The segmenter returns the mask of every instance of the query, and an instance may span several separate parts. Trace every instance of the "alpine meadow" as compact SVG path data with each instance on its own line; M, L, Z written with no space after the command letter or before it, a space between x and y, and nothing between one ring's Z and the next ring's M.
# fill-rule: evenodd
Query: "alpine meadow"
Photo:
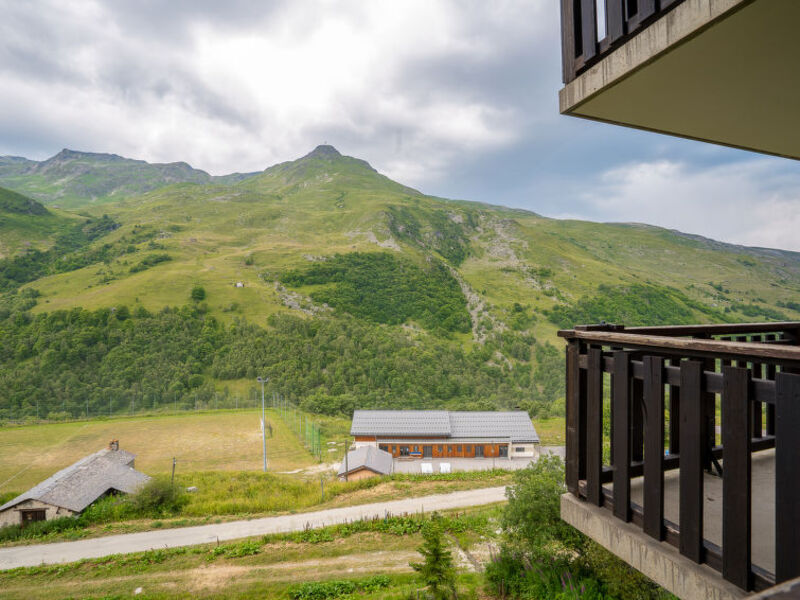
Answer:
M518 209L431 197L382 176L363 160L342 155L331 146L319 146L307 156L254 173L212 177L185 164L153 165L116 156L65 151L44 162L0 156L0 227L0 420L59 419L125 413L141 408L231 406L255 393L255 377L269 374L268 392L280 392L311 413L349 416L354 407L491 409L519 407L541 418L564 413L563 353L555 332L572 324L606 321L629 325L800 319L800 253L729 245L647 225L554 220Z

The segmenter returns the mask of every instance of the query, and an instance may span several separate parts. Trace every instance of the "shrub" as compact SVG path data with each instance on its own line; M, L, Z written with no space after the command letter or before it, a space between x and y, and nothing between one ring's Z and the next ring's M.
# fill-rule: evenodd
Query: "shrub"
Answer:
M418 550L424 559L422 563L411 563L410 566L419 573L422 581L432 592L435 600L445 599L449 597L456 598L455 580L456 574L451 551L446 548L443 538L443 525L439 513L434 513L430 521L425 523L422 528L423 544Z
M196 285L192 288L190 296L192 300L196 302L200 302L206 299L206 291L202 286Z
M133 512L141 516L157 516L177 513L187 502L186 495L176 486L172 485L166 477L153 477L136 492L130 495L127 500Z

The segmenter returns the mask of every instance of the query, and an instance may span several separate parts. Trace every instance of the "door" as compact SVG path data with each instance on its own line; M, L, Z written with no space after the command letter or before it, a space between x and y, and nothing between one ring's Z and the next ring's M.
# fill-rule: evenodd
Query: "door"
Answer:
M479 458L483 458L484 456L484 446L480 445L476 445L478 446L475 446L475 457Z
M499 449L499 456L502 457L508 457L508 446L499 446L498 451Z
M432 446L430 445L424 445L423 448L423 458L432 458Z
M31 510L21 510L21 523L22 527L24 527L31 523L39 521L46 521L46 513L45 509L35 509Z

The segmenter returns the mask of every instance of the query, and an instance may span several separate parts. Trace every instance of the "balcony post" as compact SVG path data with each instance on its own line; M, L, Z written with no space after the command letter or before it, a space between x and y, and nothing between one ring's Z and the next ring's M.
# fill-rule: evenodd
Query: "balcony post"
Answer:
M664 512L664 401L663 358L656 356L644 356L644 393L645 423L644 484L643 528L645 533L658 540L664 540L663 516Z
M775 529L776 583L781 583L800 576L800 508L800 446L797 442L797 436L800 429L800 375L781 372L776 375L776 408L775 431L776 435L775 462L776 499L775 506Z
M679 547L681 554L697 563L703 562L703 470L705 462L704 456L706 449L703 437L704 432L702 390L703 363L699 361L684 361L680 366L680 381L681 393L684 404L680 414L681 423L680 428L679 521L680 532Z
M602 365L603 357L602 348L598 346L590 346L587 355L588 361L587 380L587 433L586 437L587 459L586 489L587 499L590 503L598 506L602 505L603 498L602 487L603 443L603 374Z
M630 481L631 448L630 441L631 403L630 391L631 387L630 353L623 351L615 351L614 356L614 370L613 377L614 385L612 399L612 414L614 414L614 429L612 433L612 446L614 461L613 481L614 515L626 522L631 521L630 492L631 488Z
M581 343L577 340L568 340L566 359L566 457L565 474L567 489L574 494L578 494L580 480L586 478L586 374L579 366Z
M727 366L723 368L722 412L723 472L723 520L722 543L722 573L724 578L745 590L752 589L751 552L751 414L749 402L750 394L750 373L747 368Z

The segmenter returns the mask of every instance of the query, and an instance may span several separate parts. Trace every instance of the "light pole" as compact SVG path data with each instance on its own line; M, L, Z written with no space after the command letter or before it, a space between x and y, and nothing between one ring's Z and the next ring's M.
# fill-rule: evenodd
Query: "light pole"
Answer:
M257 380L262 385L262 422L261 426L262 430L263 462L263 471L267 472L266 440L266 431L265 408L265 384L269 381L269 377L258 377Z

